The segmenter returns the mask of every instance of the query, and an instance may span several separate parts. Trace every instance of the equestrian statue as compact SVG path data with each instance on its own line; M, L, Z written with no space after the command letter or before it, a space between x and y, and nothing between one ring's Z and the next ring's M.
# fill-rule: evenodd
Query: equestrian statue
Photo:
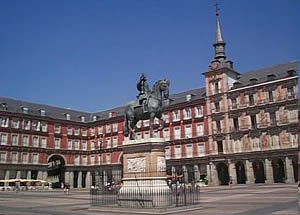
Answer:
M130 137L130 139L135 139L135 131L136 125L139 120L149 120L150 132L150 137L153 137L153 126L155 117L159 119L159 129L163 128L162 112L163 104L163 100L168 99L169 95L169 89L170 81L165 79L157 81L153 86L151 91L149 88L146 77L142 72L139 82L137 84L137 88L140 92L138 96L137 95L137 100L129 102L125 109L125 116L124 137Z

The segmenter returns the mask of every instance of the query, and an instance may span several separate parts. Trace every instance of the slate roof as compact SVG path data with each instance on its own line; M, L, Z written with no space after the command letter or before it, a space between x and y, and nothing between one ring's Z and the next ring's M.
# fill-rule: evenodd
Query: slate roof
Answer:
M39 104L18 100L12 98L0 97L0 104L4 103L7 104L8 112L18 113L22 113L22 107L28 108L28 115L33 115L40 116L40 110L42 109L46 111L45 116L50 118L57 119L66 120L66 113L70 114L70 121L80 122L80 116L85 116L85 122L93 122L93 116L97 116L97 119L101 120L109 118L109 114L112 112L116 113L117 116L122 116L124 112L125 106L122 106L107 110L98 112L91 113L53 106L49 105ZM287 63L274 65L270 67L256 70L245 73L241 73L239 81L242 84L241 87L250 85L250 79L255 78L258 80L257 83L262 83L268 81L267 76L273 74L275 75L275 80L284 78L288 76L287 70L293 69L298 72L298 61L292 61ZM170 95L170 105L174 105L185 102L187 95L191 94L191 100L196 100L205 97L205 88L198 88Z
M288 75L287 71L292 70L296 70L294 71L298 72L298 61L290 61L290 62L282 64L277 64L270 67L255 70L244 73L241 73L239 81L241 84L238 88L247 86L252 85L250 81L250 79L256 78L257 80L256 84L263 83L268 81L268 75L275 75L274 80L276 80L288 77Z

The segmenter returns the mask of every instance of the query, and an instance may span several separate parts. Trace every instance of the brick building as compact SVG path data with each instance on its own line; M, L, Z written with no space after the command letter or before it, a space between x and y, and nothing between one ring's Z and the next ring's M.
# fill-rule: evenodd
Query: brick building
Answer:
M185 173L185 181L190 182L206 177L211 185L219 185L228 184L230 175L235 183L276 183L280 182L291 183L298 180L298 167L297 163L298 147L298 102L297 98L298 84L298 61L293 61L243 73L239 73L233 69L233 62L226 58L225 43L221 30L219 18L217 13L216 40L214 45L215 55L207 70L203 73L206 83L205 87L171 95L169 101L169 106L164 109L163 117L166 123L162 131L156 132L155 136L164 137L168 144L165 149L167 162L167 171L169 175ZM61 182L68 183L74 188L88 187L95 182L95 177L101 173L105 182L119 182L122 177L122 151L121 146L123 141L124 107L119 107L106 111L94 113L89 113L0 97L0 179L25 178L50 180L56 186L60 186ZM138 123L136 131L137 137L141 139L149 137L149 121L145 120Z

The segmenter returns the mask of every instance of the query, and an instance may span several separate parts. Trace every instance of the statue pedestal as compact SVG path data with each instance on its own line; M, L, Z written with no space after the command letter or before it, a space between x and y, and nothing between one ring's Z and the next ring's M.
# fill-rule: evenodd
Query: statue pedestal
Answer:
M123 150L123 185L119 192L118 202L121 206L139 208L167 207L171 204L171 191L167 184L166 165L164 149L165 143L164 139L160 138L147 138L149 139L124 141L122 146Z

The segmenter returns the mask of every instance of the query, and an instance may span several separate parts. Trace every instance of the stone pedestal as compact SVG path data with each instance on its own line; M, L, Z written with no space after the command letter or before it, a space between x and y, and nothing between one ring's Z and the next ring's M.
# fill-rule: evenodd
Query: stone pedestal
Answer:
M164 149L165 143L164 139L160 138L148 138L148 139L124 141L122 146L123 150L123 185L119 192L118 203L122 206L142 208L165 207L171 205L171 191L167 184L166 165Z

